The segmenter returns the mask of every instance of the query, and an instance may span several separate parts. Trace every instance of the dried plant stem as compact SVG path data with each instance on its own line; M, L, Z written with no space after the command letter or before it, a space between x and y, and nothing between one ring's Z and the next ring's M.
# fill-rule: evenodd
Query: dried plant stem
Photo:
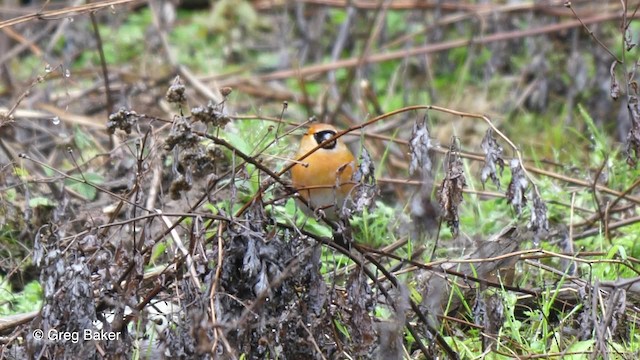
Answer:
M40 20L47 20L56 19L99 10L108 7L141 1L139 0L108 0L106 1L92 3L76 6L67 7L62 9L46 11L41 11L0 22L0 29L8 26L12 26L33 20L39 19Z
M413 56L429 54L471 45L483 45L495 42L525 38L532 36L558 32L564 30L582 26L582 23L587 24L599 23L619 19L619 13L605 13L582 19L582 22L577 20L564 22L531 29L510 31L487 35L480 38L470 39L461 39L448 41L407 49L392 51L370 55L365 60L366 63L376 63L400 59ZM289 78L297 76L307 76L326 72L334 69L347 68L358 66L360 57L340 60L326 64L321 64L311 65L295 69L291 69L281 70L260 76L259 79L264 82ZM238 80L234 80L230 82L221 82L221 86L227 86Z

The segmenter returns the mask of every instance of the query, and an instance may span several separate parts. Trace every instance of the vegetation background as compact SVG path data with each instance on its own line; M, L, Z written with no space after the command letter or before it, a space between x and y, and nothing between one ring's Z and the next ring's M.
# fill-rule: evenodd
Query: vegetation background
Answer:
M20 2L7 0L0 7L0 305L0 358L63 358L396 359L465 358L640 358L638 307L640 303L640 170L640 110L637 79L638 1L517 1L299 0L139 1L133 0ZM307 218L296 206L288 175L300 135L310 120L335 124L360 161L353 211L332 222L319 213ZM96 336L78 341L52 336L87 330ZM117 340L100 337L101 333L119 334Z

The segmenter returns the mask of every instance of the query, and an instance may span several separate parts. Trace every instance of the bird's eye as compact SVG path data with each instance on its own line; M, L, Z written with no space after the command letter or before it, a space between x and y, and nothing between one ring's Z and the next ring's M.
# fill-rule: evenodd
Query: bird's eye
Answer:
M321 131L316 133L313 135L315 140L318 144L320 144L325 141L336 135L336 132L331 130L324 130L326 131ZM334 149L336 145L336 141L334 140L322 146L322 148L332 150L330 149Z

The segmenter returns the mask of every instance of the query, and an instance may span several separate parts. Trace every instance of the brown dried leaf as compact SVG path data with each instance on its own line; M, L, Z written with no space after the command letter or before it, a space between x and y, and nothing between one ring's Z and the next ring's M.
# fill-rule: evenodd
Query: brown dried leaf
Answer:
M581 340L585 340L592 339L594 330L595 322L594 313L592 310L592 297L591 288L585 285L578 288L578 298L582 300L583 308L578 317L579 328L578 333L578 338Z
M41 227L35 240L38 245L38 251L43 251L44 257L38 256L38 262L43 295L43 306L38 318L32 322L31 334L37 328L46 334L50 331L67 332L76 332L80 329L92 329L91 324L97 320L96 308L89 259L73 249L65 249L60 240L59 228L51 225ZM39 354L43 358L85 358L89 359L97 357L96 344L105 345L104 341L91 342L81 341L53 341L49 343L41 341L35 336L27 336L27 348L30 353Z
M486 181L489 177L496 187L500 190L500 182L496 173L497 166L500 168L500 177L501 175L505 164L502 157L503 149L497 142L493 135L493 131L490 127L484 136L481 147L485 154L485 163L481 171L481 181L484 187Z
M422 121L417 120L413 126L412 137L409 144L411 159L409 172L412 176L417 170L422 182L420 190L416 194L411 203L411 212L413 221L419 230L433 230L437 225L438 211L432 198L433 181L433 175L431 174L432 164L429 152L433 147L427 124L428 118L428 114L423 117Z
M483 350L486 350L494 344L494 340L503 324L505 319L504 310L504 305L503 300L498 293L490 293L485 291L477 294L473 309L473 312L475 324L484 327L483 332L490 336L483 336Z
M527 227L534 232L534 241L539 243L539 235L549 230L549 224L547 216L547 208L545 202L540 198L538 194L534 190L533 197L533 203L531 211L531 217Z
M479 326L484 326L487 315L486 302L482 294L478 291L476 295L474 303L472 309L472 313L475 324Z
M617 81L615 74L615 68L617 64L617 61L613 61L610 68L610 95L613 100L618 100L620 93L620 87Z
M438 200L443 212L443 219L447 221L447 224L451 230L454 237L458 236L459 224L458 206L463 200L463 190L466 185L466 179L464 175L463 163L457 151L457 146L453 145L447 155L447 171L441 187L438 194L440 200Z
M347 285L348 299L351 306L351 313L349 317L349 322L352 332L351 336L356 354L363 355L368 354L376 338L372 319L368 312L373 309L374 300L373 293L364 276L362 271L357 270L352 272L347 281Z
M637 165L640 154L640 108L637 96L630 96L628 107L631 120L631 127L627 136L626 148L627 158L627 163L634 168Z
M359 165L353 177L353 180L358 183L355 188L355 194L353 194L354 210L356 213L360 213L365 209L370 209L374 201L377 189L375 175L375 166L367 150L363 146L359 160Z
M612 312L610 328L614 339L619 342L625 342L629 341L630 335L630 331L627 319L626 309L627 299L627 291L624 289L617 289L612 292L610 296L613 297L612 305L613 309L611 309Z
M413 127L412 137L409 143L409 146L411 158L409 172L412 176L418 168L423 172L430 172L432 165L429 155L429 151L433 146L429 135L429 130L427 126L428 115L425 115L421 121L416 121Z
M513 205L517 213L520 214L522 210L527 203L525 193L528 185L528 181L525 176L524 172L518 159L513 159L510 163L511 175L512 173L511 181L508 187L506 195L509 204Z
M625 32L624 40L625 46L626 51L628 52L632 50L636 45L637 44L632 41L631 31L628 28Z

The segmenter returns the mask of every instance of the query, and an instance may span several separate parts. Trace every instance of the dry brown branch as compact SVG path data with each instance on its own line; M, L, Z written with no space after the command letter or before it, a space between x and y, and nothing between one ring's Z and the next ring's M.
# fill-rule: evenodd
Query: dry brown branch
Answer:
M11 26L34 20L56 20L61 18L85 13L102 9L108 7L130 3L134 3L141 0L107 0L105 1L82 5L64 8L63 9L38 12L18 17L8 20L0 22L0 29Z
M574 20L540 27L532 29L513 31L487 35L480 38L468 39L461 39L448 41L405 50L388 51L381 54L373 54L367 57L363 62L368 64L400 59L419 55L430 54L461 47L465 47L471 45L484 45L495 42L517 39L553 33L564 30L582 26L582 24L593 24L616 20L620 17L618 13L607 13L582 19L582 23L578 20ZM297 76L307 76L326 72L334 69L349 68L358 66L359 62L359 58L350 58L327 64L310 65L296 69L279 70L259 77L260 80L265 81L284 79ZM232 86L237 82L241 82L245 80L235 80L233 81L221 81L220 86Z
M405 0L393 0L389 5L390 10L405 10L428 9L440 8L445 11L459 11L478 12L496 10L505 6L497 6L489 3L485 4L474 4L450 2L423 1ZM343 8L349 6L353 6L360 9L373 10L377 9L378 5L377 1L372 1L358 0L354 1L340 0L302 0L304 3L316 5ZM532 4L518 4L509 6L510 11L517 11L534 10L538 9L543 10L556 8L564 3L561 1L555 1L544 5ZM258 9L269 9L278 6L283 6L286 2L282 0L278 1L268 0L257 0L252 3Z

